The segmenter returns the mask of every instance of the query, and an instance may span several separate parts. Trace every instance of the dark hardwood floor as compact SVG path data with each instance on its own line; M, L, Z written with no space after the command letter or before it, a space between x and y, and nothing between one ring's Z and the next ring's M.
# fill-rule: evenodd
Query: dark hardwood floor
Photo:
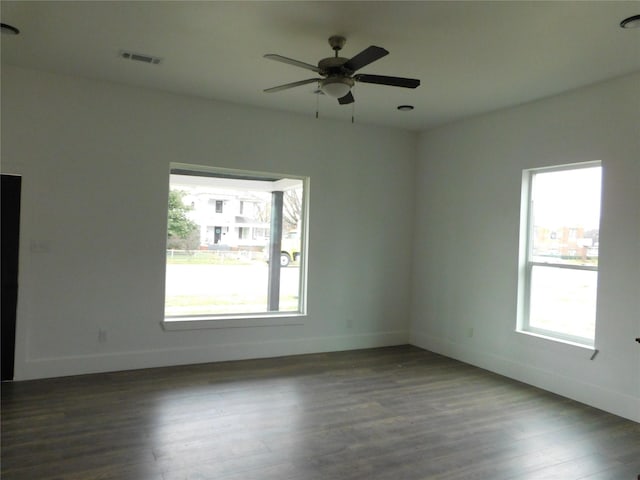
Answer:
M390 348L111 373L2 384L2 417L1 472L3 480L175 479L274 480L360 479L517 480L635 480L640 472L640 425L604 412L414 347L407 346Z

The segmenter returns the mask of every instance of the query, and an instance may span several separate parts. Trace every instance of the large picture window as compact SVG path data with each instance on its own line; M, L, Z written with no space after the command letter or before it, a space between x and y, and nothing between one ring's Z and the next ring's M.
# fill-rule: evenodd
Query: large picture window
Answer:
M521 246L522 252L521 256L520 309L519 330L586 345L593 345L595 336L597 290L601 184L601 167L598 161L583 164L525 171L523 184L524 192L523 196L522 229L524 241Z
M193 320L240 316L270 316L288 314L301 314L305 313L306 231L307 178L179 165L173 165L170 173L165 294L165 321Z

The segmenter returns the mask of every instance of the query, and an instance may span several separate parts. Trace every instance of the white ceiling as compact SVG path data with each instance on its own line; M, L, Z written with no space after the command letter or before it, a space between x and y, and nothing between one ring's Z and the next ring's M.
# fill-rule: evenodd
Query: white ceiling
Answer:
M518 104L640 70L640 29L621 30L619 23L623 18L640 13L639 1L561 2L470 2L299 1L123 2L109 1L57 2L1 1L1 20L22 30L19 36L2 35L2 63L116 82L247 105L300 113L313 117L319 100L320 117L351 120L352 106L339 106L334 98L314 95L314 83L278 93L262 93L265 88L313 77L313 72L262 58L265 53L275 53L312 64L333 54L326 40L333 34L341 34L348 39L341 56L351 57L371 44L386 48L391 54L358 71L364 73L419 78L423 82L416 90L359 83L354 89L356 122L422 130L476 114ZM163 63L155 66L121 59L117 53L122 49L162 57ZM395 108L402 103L416 106L413 112L399 112Z

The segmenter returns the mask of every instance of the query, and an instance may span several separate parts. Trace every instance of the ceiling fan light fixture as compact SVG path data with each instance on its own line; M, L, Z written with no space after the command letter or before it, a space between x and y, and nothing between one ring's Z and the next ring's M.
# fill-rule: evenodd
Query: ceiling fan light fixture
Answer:
M321 90L326 94L332 97L337 98L341 98L348 94L355 82L350 78L346 77L330 77L321 81Z
M620 27L623 28L627 29L636 28L640 28L640 15L635 15L629 17L625 19L620 23Z

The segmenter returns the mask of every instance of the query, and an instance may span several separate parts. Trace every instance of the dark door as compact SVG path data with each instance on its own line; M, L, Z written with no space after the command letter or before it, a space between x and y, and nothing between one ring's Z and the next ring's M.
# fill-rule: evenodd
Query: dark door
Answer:
M1 316L0 320L1 328L1 380L13 380L15 343L16 317L18 286L18 262L21 176L1 175L0 193L1 209L1 223L0 227L1 247Z

